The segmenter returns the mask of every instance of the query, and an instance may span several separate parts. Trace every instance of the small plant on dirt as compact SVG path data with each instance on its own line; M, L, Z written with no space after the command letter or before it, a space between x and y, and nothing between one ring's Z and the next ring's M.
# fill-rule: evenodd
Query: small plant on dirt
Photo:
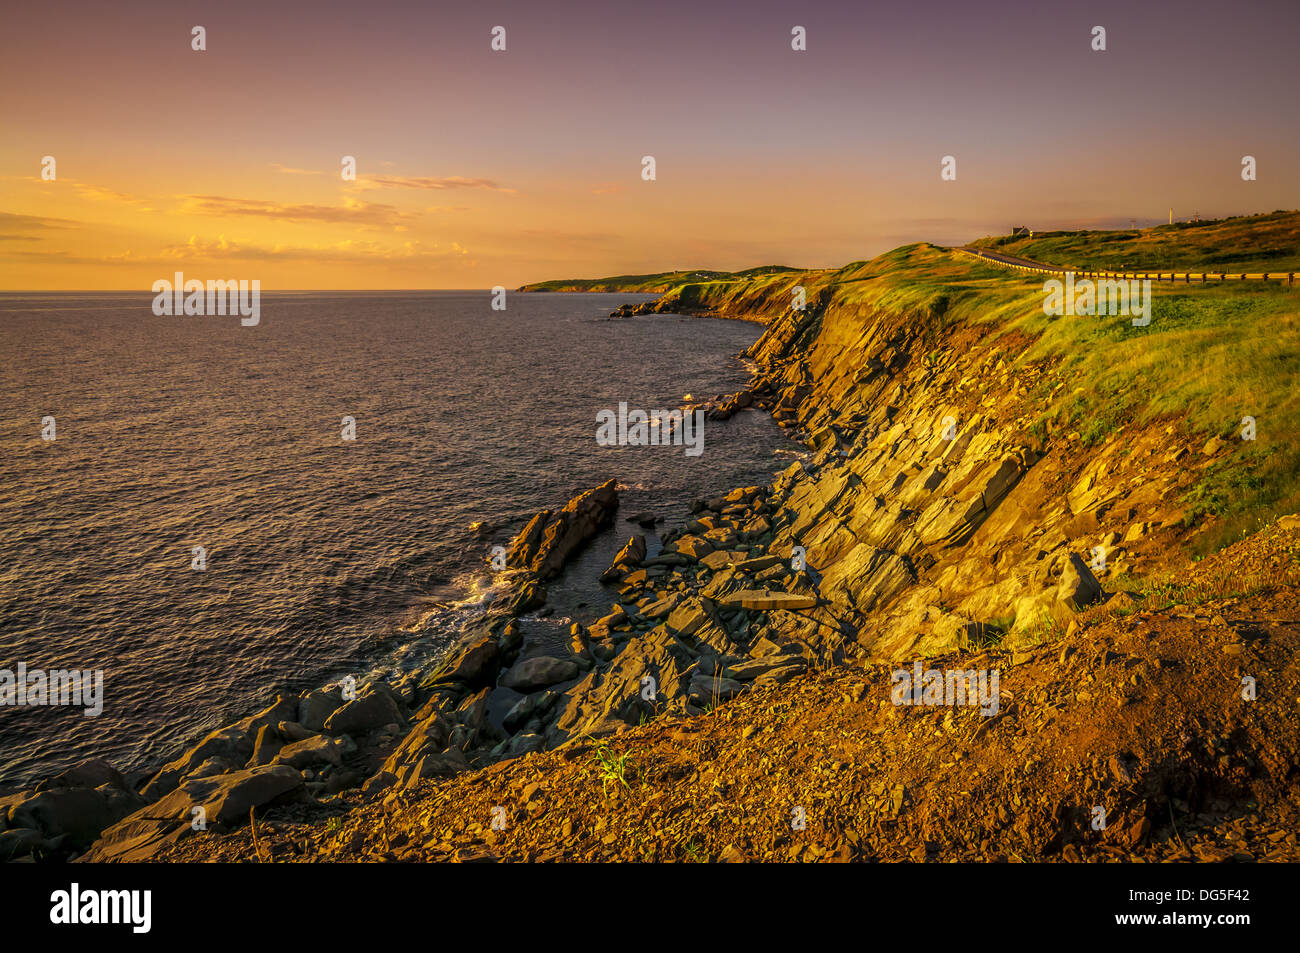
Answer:
M1002 642L1014 623L1014 616L1006 616L993 619L977 625L973 634L969 636L967 650L977 652L999 646Z
M626 776L626 772L630 755L626 752L616 757L607 746L600 746L594 754L594 759L598 766L603 790L608 794L608 787L610 783L621 783L625 789L630 789Z
M1028 645L1035 646L1054 640L1063 634L1062 626L1057 619L1053 617L1047 609L1040 609L1038 617L1033 621L1029 630Z

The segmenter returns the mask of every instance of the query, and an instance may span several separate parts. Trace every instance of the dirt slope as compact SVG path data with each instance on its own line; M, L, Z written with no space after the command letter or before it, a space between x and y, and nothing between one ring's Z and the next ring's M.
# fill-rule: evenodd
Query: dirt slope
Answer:
M704 715L626 729L611 738L534 754L357 806L353 811L297 806L272 810L252 831L199 835L181 844L166 859L304 861L563 860L1300 860L1300 699L1295 688L1300 671L1300 531L1275 526L1187 569L1180 600L1168 605L1110 605L1082 614L1070 634L1032 650L953 654L928 660L926 667L999 670L1001 695L998 714L988 718L974 708L893 705L889 664L859 662L760 688ZM1243 675L1257 677L1254 700L1243 698ZM1097 807L1105 810L1105 829L1094 829ZM804 830L795 829L796 808L803 808Z

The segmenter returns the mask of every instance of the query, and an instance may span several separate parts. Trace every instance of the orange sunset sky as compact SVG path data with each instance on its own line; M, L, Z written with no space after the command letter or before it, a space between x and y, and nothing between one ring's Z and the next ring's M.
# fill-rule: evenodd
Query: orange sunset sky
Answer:
M937 3L902 5L756 2L743 8L668 1L654 4L503 3L491 8L433 3L62 3L12 6L0 49L0 289L142 289L161 277L261 279L263 289L468 288L690 267L835 266L917 240L956 244L1024 222L1037 228L1124 225L1199 215L1209 217L1295 207L1300 168L1294 98L1300 73L1292 46L1300 19L1295 3L1182 3L1175 18L1161 4ZM1257 156L1258 181L1241 181L1241 156ZM1089 49L1093 24L1107 26L1107 51ZM807 26L808 50L790 50L791 27ZM956 182L938 177L943 155L957 158ZM506 26L507 51L491 51L491 28ZM657 181L641 180L643 155L656 157ZM355 183L339 176L345 154L358 160ZM207 50L191 50L193 25L205 26ZM57 163L53 182L40 177L47 154Z

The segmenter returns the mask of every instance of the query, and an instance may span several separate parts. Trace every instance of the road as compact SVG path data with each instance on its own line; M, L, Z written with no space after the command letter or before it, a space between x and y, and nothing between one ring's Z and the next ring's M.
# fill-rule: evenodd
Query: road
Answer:
M1185 272L1163 271L1125 272L1086 269L1069 266L1053 265L986 249L964 246L954 250L977 257L994 264L1017 270L1036 273L1061 274L1072 272L1079 278L1113 278L1119 280L1147 280L1192 283L1203 283L1247 280L1284 281L1289 285L1294 285L1296 272L1229 273L1219 272Z

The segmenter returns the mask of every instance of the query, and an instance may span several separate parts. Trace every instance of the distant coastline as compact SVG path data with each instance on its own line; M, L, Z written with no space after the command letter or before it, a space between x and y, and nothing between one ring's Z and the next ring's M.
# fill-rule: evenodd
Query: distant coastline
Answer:
M801 269L779 265L767 265L736 272L707 269L699 269L639 275L627 275L593 279L556 279L522 285L517 290L521 292L641 293L661 294L686 283L742 280L761 276L788 273L799 273Z

